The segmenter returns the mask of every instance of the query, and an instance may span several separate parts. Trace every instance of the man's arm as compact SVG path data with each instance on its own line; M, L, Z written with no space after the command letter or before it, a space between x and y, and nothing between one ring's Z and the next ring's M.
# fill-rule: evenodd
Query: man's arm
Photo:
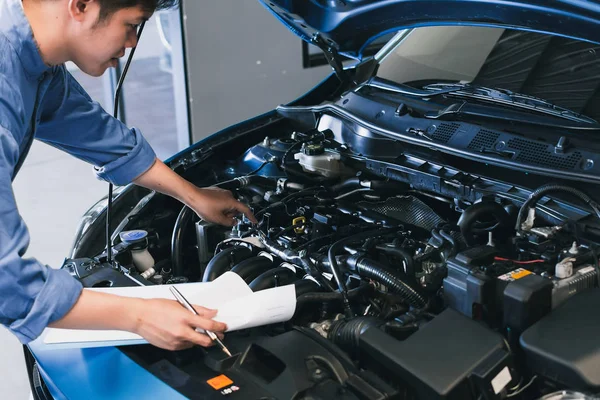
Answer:
M233 221L230 214L233 210L247 212L243 205L235 200L229 192L198 188L186 181L159 161L149 145L138 130L129 128L105 112L98 103L92 101L84 90L64 68L59 68L45 98L42 116L36 138L97 166L99 177L119 185L127 184L133 181L139 184L175 197L209 219L225 223ZM221 332L226 329L224 325L212 320L215 312L204 309L203 315L195 317L173 300L140 300L83 290L80 297L72 299L73 306L51 325L61 328L111 329L122 329L138 333L151 343L164 348L171 349L186 347L191 343L206 345L211 343L207 336L195 332L195 327Z
M65 68L61 66L56 68L54 75L42 103L41 116L35 138L66 152L96 167L98 177L118 185L128 184L145 172L154 164L156 155L139 130L131 129L104 111L98 103L93 101L85 91Z
M59 69L51 85L44 101L44 110L36 136L39 140L65 151L96 166L99 178L121 185L132 182L174 197L194 210L204 219L225 225L234 225L233 215L241 212L255 221L248 207L234 199L230 192L213 188L201 189L186 181L157 159L153 150L138 130L129 128L105 112L97 102L92 101L85 91L63 67Z
M24 343L34 339L41 333L47 324L58 319L71 308L81 293L82 286L65 271L51 269L33 258L24 258L29 242L29 234L27 228L18 211L13 193L11 180L13 168L17 162L19 145L11 132L0 125L0 322L7 327Z
M191 313L174 300L160 299L140 299L123 297L84 289L72 309L61 319L50 324L51 327L77 329L97 329L101 330L112 329L128 331L138 334L154 345L165 349L174 350L186 348L194 344L205 346L210 346L212 342L208 336L195 331L195 327L216 332L222 332L226 330L225 324L212 320L217 311L195 305L194 308L199 312L198 316Z
M229 191L216 188L199 188L184 179L169 168L161 161L157 159L151 168L134 181L138 185L166 194L177 199L198 213L199 216L206 220L224 225L230 226L235 223L234 215L241 213L245 214L251 221L256 222L251 210L244 204L236 200Z
M194 316L173 300L159 299L144 300L118 296L81 289L82 285L64 270L53 269L32 258L23 258L29 242L29 235L26 227L18 212L11 184L11 173L18 156L18 145L11 133L0 126L0 233L0 322L7 327L25 344L39 336L46 326L76 329L113 329L124 330L139 334L154 345L168 349L180 349L196 344L206 346L211 344L211 340L205 335L196 332L195 327L220 332L226 329L225 325L211 319L217 311L195 306L201 316Z

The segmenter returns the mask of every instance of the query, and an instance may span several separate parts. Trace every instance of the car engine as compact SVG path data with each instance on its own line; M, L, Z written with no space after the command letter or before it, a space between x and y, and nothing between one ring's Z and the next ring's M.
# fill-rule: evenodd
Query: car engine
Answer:
M201 220L192 210L159 194L142 191L115 222L111 243L116 266L106 266L106 250L92 257L83 250L64 264L87 287L170 284L213 280L229 270L241 276L254 292L282 285L295 285L297 300L295 315L289 322L226 334L227 343L237 352L227 359L216 349L195 349L175 354L146 346L124 346L122 350L190 398L214 371L225 373L235 381L241 398L354 399L489 399L578 398L568 391L600 392L600 355L597 344L600 323L588 308L600 305L598 259L593 235L600 207L582 191L562 183L541 185L535 191L455 170L434 159L428 160L417 154L399 159L392 148L390 157L376 157L355 150L357 140L381 147L384 139L363 135L345 136L332 121L326 129L295 130L261 138L243 149L238 157L207 163L199 150L196 162L174 162L175 170L196 178L197 184L230 190L253 209L258 225L241 216L231 229ZM180 374L192 380L177 384ZM576 349L566 344L579 339Z

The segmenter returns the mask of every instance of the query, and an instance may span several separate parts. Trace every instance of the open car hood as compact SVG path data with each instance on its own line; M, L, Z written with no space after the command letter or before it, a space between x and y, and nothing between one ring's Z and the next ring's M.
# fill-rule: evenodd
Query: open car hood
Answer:
M565 36L596 42L600 41L600 31L598 27L600 20L600 3L595 1L558 0L550 2L546 0L511 1L501 0L292 0L259 0L299 37L309 42L321 37L320 44L333 47L338 52L352 58L360 59L365 48L379 36L403 28L427 25L481 25L510 27Z

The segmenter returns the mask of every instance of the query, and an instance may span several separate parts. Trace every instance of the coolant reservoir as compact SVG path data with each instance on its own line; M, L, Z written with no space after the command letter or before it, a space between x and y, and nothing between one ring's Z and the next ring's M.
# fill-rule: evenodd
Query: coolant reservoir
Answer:
M300 164L304 171L318 174L327 177L338 177L342 175L352 175L354 172L344 165L341 161L341 157L339 153L324 150L321 145L306 145L308 146L303 146L302 151L295 154L294 157Z
M143 230L132 230L119 233L122 241L129 244L134 265L142 273L148 270L154 266L155 261L147 248L148 247L147 232Z

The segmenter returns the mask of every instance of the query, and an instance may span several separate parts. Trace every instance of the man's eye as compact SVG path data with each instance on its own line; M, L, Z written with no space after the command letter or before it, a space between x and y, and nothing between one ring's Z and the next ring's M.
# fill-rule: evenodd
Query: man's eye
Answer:
M140 24L130 24L130 27L135 30L137 30L139 28Z

